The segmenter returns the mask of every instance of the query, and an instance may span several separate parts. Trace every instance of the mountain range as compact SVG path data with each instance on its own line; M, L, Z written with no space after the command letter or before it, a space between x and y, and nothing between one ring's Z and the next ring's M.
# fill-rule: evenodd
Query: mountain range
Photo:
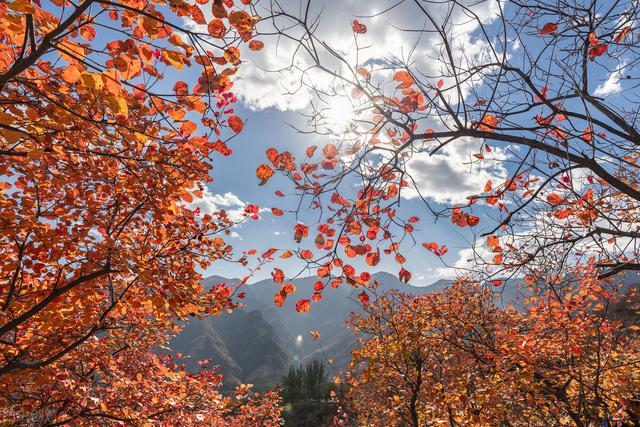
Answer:
M337 371L345 367L351 358L351 351L357 343L357 337L352 330L344 326L351 312L358 312L362 309L357 296L362 290L344 284L335 289L329 288L324 291L322 300L314 303L310 312L300 313L295 310L295 303L299 298L311 298L315 276L293 280L297 290L295 294L286 300L281 308L274 305L274 295L281 286L270 279L243 285L244 307L236 309L233 313L190 320L179 334L168 345L176 353L181 353L187 370L192 371L199 369L198 360L210 359L213 365L219 365L226 388L242 383L253 383L258 391L275 385L291 365L297 365L316 358L330 364L328 372ZM380 272L371 277L379 283L377 293L395 289L414 294L422 294L443 289L452 284L451 280L440 280L428 286L407 285L391 274ZM238 279L211 276L204 280L205 289L220 283L239 283ZM508 284L501 289L503 301L513 302L517 300L515 287ZM319 331L320 339L315 341L310 334L311 329Z

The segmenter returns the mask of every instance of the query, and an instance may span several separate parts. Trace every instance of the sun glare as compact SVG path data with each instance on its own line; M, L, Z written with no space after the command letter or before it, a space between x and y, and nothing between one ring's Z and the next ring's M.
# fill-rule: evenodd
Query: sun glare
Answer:
M336 132L341 132L345 130L354 117L354 106L348 98L344 97L335 97L329 104L325 112L325 116L327 127Z

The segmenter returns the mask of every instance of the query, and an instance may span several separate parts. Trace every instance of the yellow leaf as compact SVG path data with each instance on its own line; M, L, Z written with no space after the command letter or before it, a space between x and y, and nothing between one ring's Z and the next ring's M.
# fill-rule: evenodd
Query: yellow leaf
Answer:
M102 76L98 74L89 72L83 72L80 77L80 79L83 85L92 89L101 90L103 86Z
M179 52L168 50L164 50L162 54L166 62L173 67L178 70L182 70L184 67L182 56Z

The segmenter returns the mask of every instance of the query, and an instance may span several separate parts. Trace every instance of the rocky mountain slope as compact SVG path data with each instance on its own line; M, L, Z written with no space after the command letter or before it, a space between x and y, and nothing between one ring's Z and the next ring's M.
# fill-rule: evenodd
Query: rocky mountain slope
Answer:
M310 298L316 278L307 277L294 280L297 290L294 297L288 299L282 307L275 307L273 298L280 285L276 284L270 279L242 286L246 296L242 301L246 305L230 314L191 320L182 332L171 341L170 346L173 351L183 353L187 369L198 370L198 360L211 359L211 364L220 366L226 386L230 387L239 383L253 383L260 389L274 385L290 366L315 358L334 361L328 368L330 374L346 366L357 339L351 330L345 328L345 322L351 313L361 310L357 295L361 290L344 284L336 289L326 289L322 300L312 305L312 310L307 313L296 313L295 302L300 298ZM400 282L397 277L381 271L372 277L380 283L378 293L394 288L408 293L419 294L440 290L450 285L452 281L440 280L428 286L413 286ZM513 287L508 284L501 289L503 301L513 302L518 299ZM237 283L239 279L230 279L214 276L205 279L206 288L218 283ZM310 330L319 330L321 338L316 342L310 335Z

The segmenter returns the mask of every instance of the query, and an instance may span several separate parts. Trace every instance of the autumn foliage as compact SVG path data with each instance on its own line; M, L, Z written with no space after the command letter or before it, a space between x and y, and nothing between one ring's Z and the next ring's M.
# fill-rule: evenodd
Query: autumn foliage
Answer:
M417 426L436 424L453 425L566 425L577 426L596 425L602 418L617 419L634 425L640 422L640 408L637 394L640 387L640 370L637 364L640 343L636 327L627 328L607 317L607 306L624 297L616 292L617 284L593 279L593 272L589 269L563 283L553 283L554 292L538 292L535 284L528 288L529 294L520 310L500 307L492 290L464 278L450 288L432 294L416 297L397 292L388 293L367 306L365 314L352 316L351 325L362 334L360 346L354 353L350 373L352 403L365 425L406 425Z
M211 158L232 154L227 139L244 128L242 119L233 114L232 80L245 42L257 50L259 41L252 39L255 19L246 1L183 2L85 0L76 4L60 0L41 5L39 0L17 0L0 3L0 189L0 250L2 254L0 297L0 415L3 424L39 424L230 425L224 418L233 412L238 425L266 425L278 419L278 400L272 395L258 401L247 389L238 391L238 400L223 399L216 390L221 377L207 370L198 375L187 375L178 364L148 353L179 328L177 322L189 315L217 314L234 307L230 300L231 289L222 285L203 291L200 272L214 261L232 256L224 237L233 222L224 211L207 213L189 209L189 203L200 196L209 176ZM195 82L180 81L180 71L191 68L195 73ZM207 24L203 11L216 17ZM185 26L183 19L189 19L196 27Z
M318 213L317 223L292 222L292 247L249 251L239 261L260 253L259 265L294 256L317 277L311 299L296 299L295 310L305 314L333 288L352 285L365 314L352 317L351 326L365 335L349 372L351 402L362 423L425 425L593 425L603 419L640 424L637 328L607 316L610 305L624 303L619 273L640 268L637 99L616 103L596 94L592 80L612 70L622 75L638 63L635 29L640 10L634 2L541 1L495 2L494 15L479 17L484 2L404 2L429 25L408 31L432 37L435 72L403 58L353 64L315 35L316 19L307 12L299 16L271 3L276 33L298 43L297 52L339 87L327 91L303 81L318 99L308 117L311 130L332 139L298 154L272 146L255 170L257 183L267 189L276 173L288 179L303 205ZM261 21L248 0L97 0L69 1L11 0L0 3L0 312L0 419L4 425L131 425L274 426L280 424L280 403L277 394L255 395L246 384L227 397L217 391L223 378L205 365L200 373L186 373L178 360L162 354L159 350L190 316L216 315L234 310L233 289L223 284L204 290L200 273L217 261L234 258L226 237L237 222L224 211L204 212L191 208L210 180L211 161L233 154L233 137L244 129L244 122L234 111L233 78L244 50L261 51L265 42L256 38L255 26ZM449 243L416 238L425 217L404 214L399 205L409 190L423 203L425 216L451 224L471 239L476 262L471 274L450 289L418 298L393 292L375 300L371 273L384 259L397 263L397 277L406 284L413 280L406 256L410 248L445 262ZM480 170L492 161L509 161L504 177L484 182L462 202L442 206L421 195L410 164L418 156L460 147L473 147L468 163ZM332 97L344 97L358 112L337 138L325 118ZM272 268L275 306L296 295L291 273ZM524 297L518 308L498 305L495 292L516 282ZM371 33L365 15L348 23L359 54ZM461 28L472 28L469 43L481 50L472 56L458 43ZM244 220L258 219L259 206L247 205ZM284 217L282 208L272 207L271 214Z

